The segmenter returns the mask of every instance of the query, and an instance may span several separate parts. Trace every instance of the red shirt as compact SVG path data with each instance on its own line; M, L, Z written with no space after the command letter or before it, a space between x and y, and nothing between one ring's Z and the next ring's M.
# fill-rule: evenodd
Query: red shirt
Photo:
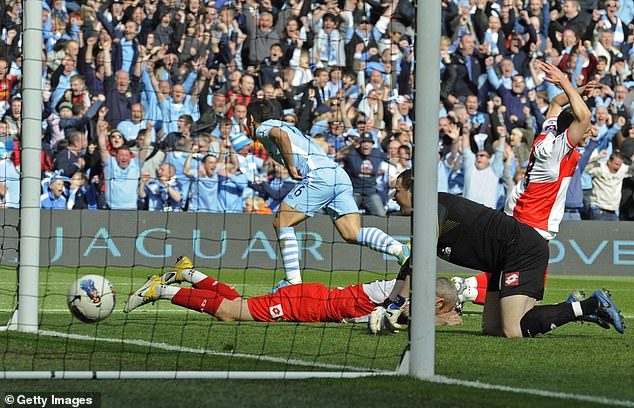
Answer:
M17 76L7 75L4 79L0 80L0 101L10 102L12 91L18 80Z

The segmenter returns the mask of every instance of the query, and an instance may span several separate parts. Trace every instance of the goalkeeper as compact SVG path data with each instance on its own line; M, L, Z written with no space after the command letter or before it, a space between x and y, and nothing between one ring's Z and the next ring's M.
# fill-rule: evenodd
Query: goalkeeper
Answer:
M508 337L534 337L576 320L591 321L606 329L612 325L620 334L624 333L624 320L606 290L597 290L588 298L583 300L572 298L565 302L552 305L536 305L537 301L542 301L544 292L544 281L549 255L547 243L533 228L513 218L463 198L444 193L438 193L438 230L437 255L447 261L460 266L493 272L491 281L498 285L489 285L483 313L483 334ZM402 213L408 216L411 212L413 181L411 170L405 170L397 179L394 199L400 204ZM377 315L385 315L389 323L394 321L402 310L402 298L391 294L395 304L373 311L370 321ZM408 284L401 288L397 287L394 292L401 295L410 293Z
M276 293L245 299L233 288L193 268L191 261L186 257L182 257L172 269L161 276L152 276L144 285L131 295L124 309L126 313L148 303L164 299L169 300L174 304L212 315L223 321L253 321L274 322L278 321L301 322L360 322L378 306L383 304L394 285L395 281L377 281L370 283L330 289L320 283L306 283L282 287ZM454 310L458 295L453 284L447 278L439 278L437 282L436 295L436 307L437 325L461 324L462 319ZM183 282L192 283L193 288L182 288L171 285Z

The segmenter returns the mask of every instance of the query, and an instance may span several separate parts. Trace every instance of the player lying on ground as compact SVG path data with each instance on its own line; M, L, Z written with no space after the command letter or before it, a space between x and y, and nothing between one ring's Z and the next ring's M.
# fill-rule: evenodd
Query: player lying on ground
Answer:
M402 265L409 255L408 248L376 227L362 227L358 207L354 198L352 184L347 173L326 155L323 149L295 127L274 117L274 107L268 100L259 99L250 103L248 109L248 120L250 137L260 141L274 160L287 168L292 179L298 181L296 187L288 193L275 214L274 225L278 236L286 277L277 287L302 282L299 266L299 247L293 227L325 208L328 212L338 232L346 242L367 246L376 251L382 252L396 257Z
M547 241L555 238L564 213L567 191L582 154L576 148L584 145L591 134L591 113L582 96L591 92L595 86L595 82L591 81L585 86L575 89L568 79L567 75L563 73L554 65L537 60L538 67L546 74L545 80L561 87L563 92L553 98L549 106L541 133L534 141L525 175L517 184L507 199L505 206L505 213L532 227ZM462 300L469 300L477 304L483 304L485 300L490 274L487 272L473 276L464 282L459 278L453 278L459 289L458 309L462 307ZM467 287L471 289L463 295L459 290ZM570 108L563 110L569 102Z
M174 304L201 312L205 312L223 321L254 321L273 322L278 321L301 322L333 322L364 321L360 318L368 315L379 305L383 304L393 287L396 280L382 281L331 289L320 283L299 284L282 287L274 293L245 299L233 288L193 268L191 261L186 257L182 257L172 269L161 276L153 276L140 288L130 296L123 312L127 313L145 304L163 299L169 300ZM439 278L437 282L436 295L436 325L462 324L462 319L454 310L457 295L454 285L446 278ZM187 281L192 284L193 288L181 288L170 285Z
M535 306L535 302L543 300L545 274L549 257L547 242L533 228L506 215L461 197L449 194L438 193L438 228L437 255L450 263L473 269L491 271L492 275L491 281L498 284L489 286L484 306L482 329L484 334L509 337L533 337L541 333L546 333L564 324L580 319L592 319L603 327L610 324L620 333L624 332L623 318L607 292L597 290L587 299L548 305ZM394 199L407 211L411 209L413 184L412 173L407 169L397 179ZM400 291L400 295L409 295L409 288L407 284ZM398 314L398 310L390 305L387 309L392 315ZM389 298L397 300L397 293L391 293ZM407 268L411 270L408 261Z

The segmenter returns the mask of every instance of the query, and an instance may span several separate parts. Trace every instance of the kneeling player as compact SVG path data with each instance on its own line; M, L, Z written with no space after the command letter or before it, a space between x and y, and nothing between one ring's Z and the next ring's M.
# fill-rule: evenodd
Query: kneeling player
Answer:
M124 309L126 313L148 303L163 299L169 300L174 304L212 315L223 321L256 321L273 322L278 321L301 322L333 322L362 321L362 317L369 315L378 305L382 305L395 284L396 280L380 281L341 288L329 289L321 283L298 284L283 287L272 294L245 299L233 288L195 269L188 258L183 257L172 269L161 276L153 276L140 288L131 295ZM457 298L456 289L447 278L439 278L437 285L436 302L437 325L461 324L462 320L455 312L454 308ZM169 285L183 281L191 283L193 288L181 288Z
M492 278L484 305L483 322L483 334L511 337L533 337L572 321L593 319L604 328L604 323L610 323L620 334L624 332L623 319L607 292L598 290L589 298L580 301L573 299L568 302L553 305L535 306L535 302L543 300L544 281L549 255L547 243L534 229L508 216L458 196L442 193L438 193L438 229L437 252L438 256L454 264L472 269L492 271ZM411 208L413 182L411 170L406 170L397 178L395 200L405 209ZM400 293L408 293L410 288L405 288Z

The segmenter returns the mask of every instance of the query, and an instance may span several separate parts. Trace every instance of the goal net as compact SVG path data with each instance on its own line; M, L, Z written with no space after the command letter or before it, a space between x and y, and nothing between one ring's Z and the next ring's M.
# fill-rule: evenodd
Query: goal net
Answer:
M3 140L1 195L6 208L2 209L0 318L9 323L1 332L2 378L142 378L356 376L397 373L409 341L407 330L388 336L369 336L364 317L370 304L379 305L391 285L364 287L364 283L395 278L399 266L387 247L410 240L410 218L391 215L390 195L397 172L411 166L413 138L413 66L414 26L390 5L377 14L369 5L329 0L322 5L307 1L270 2L214 2L181 1L175 9L164 9L154 4L124 7L117 1L107 9L92 10L90 5L60 9L29 0L9 11L25 21L4 31L23 59L6 56L8 92L3 102L13 127ZM246 105L257 99L268 99L280 106L276 116L303 131L352 177L356 197L367 213L360 219L359 246L345 242L331 221L331 214L321 212L294 227L296 241L277 242L286 231L273 229L274 213L282 198L268 190L292 179L270 163L271 152L253 141ZM291 303L258 302L285 277L285 270L298 266L305 284L307 301L309 305L316 292L357 285L346 300L365 312L335 320L336 313ZM368 141L382 159L347 162L344 157ZM8 206L10 166L21 180L20 206ZM261 32L272 28L280 35L279 42L260 44ZM220 209L204 199L211 190L221 198ZM73 301L87 295L94 304L81 308ZM192 261L193 266L178 268L180 256ZM106 295L115 299L113 313L107 311ZM134 308L124 302L138 290ZM286 306L299 310L291 317ZM293 250L296 258L284 257Z
M283 276L271 216L235 214L204 214L97 211L42 211L39 329L36 333L6 332L3 350L4 369L10 371L113 371L125 376L126 372L165 371L176 377L180 371L220 371L229 376L232 371L271 372L312 371L338 373L394 372L407 342L406 332L390 336L368 336L366 323L223 322L207 314L177 306L163 300L143 306L127 314L122 312L127 295L142 285L149 276L170 270L179 254L190 257L197 270L233 287L243 296L252 297L267 294ZM301 247L301 263L304 281L321 282L329 288L393 278L396 262L370 250L345 243L337 235L326 216L317 216L298 231ZM116 292L115 312L101 322L88 324L73 317L67 307L69 287L83 275L100 275L111 282ZM405 238L409 227L408 219L367 217L363 221ZM16 301L15 290L2 291L2 311L6 319ZM14 266L5 266L5 288L16 287ZM4 233L5 251L11 251L8 242L17 243L17 236Z

